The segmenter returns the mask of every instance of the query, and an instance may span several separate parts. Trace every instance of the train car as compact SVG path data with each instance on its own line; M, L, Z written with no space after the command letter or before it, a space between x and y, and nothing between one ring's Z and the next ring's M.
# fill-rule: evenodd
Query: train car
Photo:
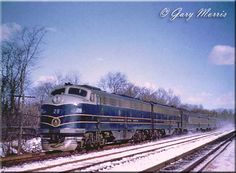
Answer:
M182 112L182 127L184 131L206 131L217 128L216 127L216 117L214 115L207 113L209 114L207 114L192 112L185 110L183 111Z
M123 140L128 140L141 141L147 139L152 139L160 137L161 135L170 134L180 127L180 116L179 111L175 108L155 103L151 103L125 96L107 93L98 88L85 85L66 85L64 86L59 86L52 91L47 101L45 101L41 107L41 121L40 130L42 138L42 145L44 150L74 150L83 146L87 146L91 147L104 145L105 143Z
M165 105L162 105L157 103L153 103L153 108L152 113L154 121L153 120L154 129L158 129L158 131L162 132L163 135L170 135L175 133L179 133L182 131L181 122L181 116L180 111L176 108Z

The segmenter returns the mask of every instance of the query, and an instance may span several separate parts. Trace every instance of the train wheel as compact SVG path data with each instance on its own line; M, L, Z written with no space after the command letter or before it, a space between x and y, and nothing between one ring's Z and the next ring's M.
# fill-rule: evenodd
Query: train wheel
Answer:
M84 147L83 144L85 142L82 141L80 142L78 142L78 144L76 148L76 151L80 152L81 151L82 151Z
M86 150L92 150L90 149L94 148L94 137L93 133L87 133L85 134L84 145Z
M158 129L157 128L154 132L154 135L155 139L159 139L161 136L161 131Z
M141 142L142 136L141 132L137 130L133 136L132 139L133 137L133 143L136 143Z
M141 134L141 141L145 141L146 140L146 136L145 131L142 131Z
M103 148L103 147L106 143L106 139L104 138L102 134L100 136L99 143L99 147L102 148Z

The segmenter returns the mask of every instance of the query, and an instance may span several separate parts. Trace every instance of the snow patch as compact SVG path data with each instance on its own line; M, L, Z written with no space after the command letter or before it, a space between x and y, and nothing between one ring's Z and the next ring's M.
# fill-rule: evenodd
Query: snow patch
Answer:
M41 140L41 138L39 137L35 138L33 138L29 140L23 141L22 144L22 151L28 153L33 153L42 151ZM7 154L7 152L14 154L17 154L17 151L18 141L14 140L16 141L12 141L12 143L10 147L7 146L9 146L9 142L6 142L0 143L0 157L5 157Z

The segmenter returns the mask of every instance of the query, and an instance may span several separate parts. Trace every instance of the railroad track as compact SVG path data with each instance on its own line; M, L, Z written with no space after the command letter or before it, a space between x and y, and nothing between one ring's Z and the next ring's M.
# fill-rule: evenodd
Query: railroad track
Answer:
M128 146L132 144L126 143L120 143L118 144L109 144L103 147L103 148L87 150L77 151L72 151L66 152L58 151L34 153L30 153L21 155L16 155L5 157L0 158L0 162L3 167L7 167L20 165L26 163L31 163L33 162L46 160L59 158L60 157L65 157L75 155L88 154L97 151L101 151L110 149L114 148L118 148ZM134 145L133 143L132 145Z
M51 159L55 159L59 157L66 157L68 156L81 154L94 152L94 150L90 150L88 151L82 150L84 151L76 152L47 152L35 153L19 155L12 156L0 158L0 163L1 161L2 166L7 167L19 165L25 163L33 162L37 161L41 161ZM106 146L103 147L103 149L97 150L96 151L106 150L114 148L126 147L127 146L139 145L143 143L145 143L148 141L143 141L145 142L134 144L127 143L115 144L110 144ZM181 137L179 136L180 139L185 139L190 137L186 136L188 137ZM191 136L201 136L203 134L196 134ZM212 132L207 132L210 133ZM167 138L168 140L168 137ZM166 138L165 139L166 141Z
M215 152L215 149L213 152L215 153L211 154L210 152L208 156L207 154L207 158L208 160L206 161L202 161L204 162L198 165L195 168L191 169L195 172L200 172L204 171L205 168L219 156L222 152L226 150L228 146L232 143L233 140L235 140L235 135L232 140L230 138L229 141L225 142L223 142L225 143L221 145L216 147L217 148Z
M207 158L213 154L221 148L221 152L218 153L220 153L229 145L231 141L235 136L235 131L228 134L207 143L191 150L187 151L182 154L170 159L163 162L159 164L145 170L143 172L149 171L154 172L188 172L192 171L197 172L201 172L214 158L218 156L218 154L213 157L209 161L204 164L200 166L198 165L201 163ZM196 169L194 168L199 167Z
M8 165L12 165L13 163L17 163L23 160L24 161L28 161L28 160L32 161L34 157L35 158L39 158L44 156L47 154L44 152L40 152L42 153L34 153L19 155L10 156L1 158L0 159L2 166L6 166L6 164Z
M105 153L105 155L103 151L103 154L96 153L92 156L86 155L81 158L75 159L71 161L64 162L57 164L53 164L36 168L30 169L22 169L23 172L39 172L43 171L50 172L54 172L60 170L62 172L67 172L85 170L86 168L93 167L97 165L103 164L107 162L112 162L120 160L124 158L132 157L138 155L143 154L147 154L154 151L158 151L160 152L169 148L173 147L177 145L182 145L185 143L193 142L198 140L202 138L206 138L213 135L218 135L221 133L219 132L212 132L207 134L197 135L191 137L187 136L180 139L175 139L175 141L171 140L167 141L158 142L154 144L149 144L149 145L133 147L132 149L123 149L119 151L109 152ZM11 170L9 171L13 171L15 170Z
M53 159L59 157L64 157L69 156L72 154L69 152L41 152L39 153L35 153L19 155L11 156L3 158L0 159L0 161L3 167L7 167L20 165L21 164L28 163L36 161L41 161L47 159Z

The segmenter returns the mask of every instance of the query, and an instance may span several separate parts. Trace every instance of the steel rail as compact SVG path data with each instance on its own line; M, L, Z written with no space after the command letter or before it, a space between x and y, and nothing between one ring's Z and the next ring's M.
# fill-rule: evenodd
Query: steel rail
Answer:
M216 147L205 155L200 158L192 163L188 165L188 166L181 170L181 172L188 172L192 170L198 165L202 162L208 157L218 150L220 150L218 149L224 145L230 141L228 140L230 140L235 136L234 134L232 135L223 142L221 143Z
M130 151L136 150L149 147L158 145L162 144L173 143L171 144L160 147L153 148L145 151L138 152L132 153L134 154L129 154L125 156L119 157L117 157L113 159L104 159L106 160L96 162L89 165L82 166L71 169L69 169L65 171L62 170L61 172L68 172L80 170L93 166L104 163L110 161L120 160L121 159L125 157L131 157L135 155L140 154L146 153L161 149L168 147L177 145L200 139L201 138L205 138L214 134L219 134L222 132L216 132L205 135L201 135L200 137L192 137L190 140L189 137L185 137L188 139L183 141L178 142L179 140L183 140L184 139L179 139L174 141L170 141L166 142L164 141L160 143L148 145L149 146L135 147L137 148L128 149L121 151L96 156L80 159L75 160L63 163L37 168L23 171L24 172L33 172L46 171L50 171L51 168L59 167L67 165L76 163L80 163L84 161L88 161L93 159L104 158L105 158L112 155L124 153Z
M29 154L17 155L5 157L0 158L0 163L1 161L2 166L7 165L12 165L11 162L15 162L16 165L18 162L23 163L27 161L34 161L38 159L41 159L47 155L55 155L56 158L57 154L53 153L54 154L46 152L42 152L40 153L36 153L32 154L32 153ZM109 147L115 144L107 144L103 149L105 148L105 150L111 148ZM185 137L181 137L180 139L176 139L176 140L180 140L189 138L189 136ZM195 137L203 135L201 134L195 134L197 135L193 135L190 137ZM161 144L166 143L165 141L157 144ZM207 132L207 134L211 133L215 133L213 132ZM60 155L62 154L58 154L58 157L62 156ZM141 143L137 143L138 145L143 144ZM132 145L126 145L127 147ZM118 144L119 146L120 148L120 144ZM151 143L150 147L152 145ZM144 143L146 142L145 140ZM139 149L138 147L137 149ZM76 154L78 154L77 152Z
M177 161L193 153L198 151L200 149L208 145L212 144L218 140L219 140L225 137L230 135L234 136L235 135L235 131L232 132L224 135L219 138L217 138L198 147L193 149L194 150L192 150L185 152L182 154L167 160L161 163L151 167L140 172L152 172L163 171L163 172L165 171L161 169L171 164L172 163ZM183 172L187 172L191 170L194 165L195 167L195 163L193 166L189 165L189 167L185 167L187 168L182 170ZM175 170L171 170L171 172L173 171ZM168 172L167 170L166 172Z
M46 154L43 152L41 153L37 153L33 154L33 153L28 154L18 155L11 156L0 158L0 162L3 163L13 161L24 159L30 159L31 158L41 156Z

